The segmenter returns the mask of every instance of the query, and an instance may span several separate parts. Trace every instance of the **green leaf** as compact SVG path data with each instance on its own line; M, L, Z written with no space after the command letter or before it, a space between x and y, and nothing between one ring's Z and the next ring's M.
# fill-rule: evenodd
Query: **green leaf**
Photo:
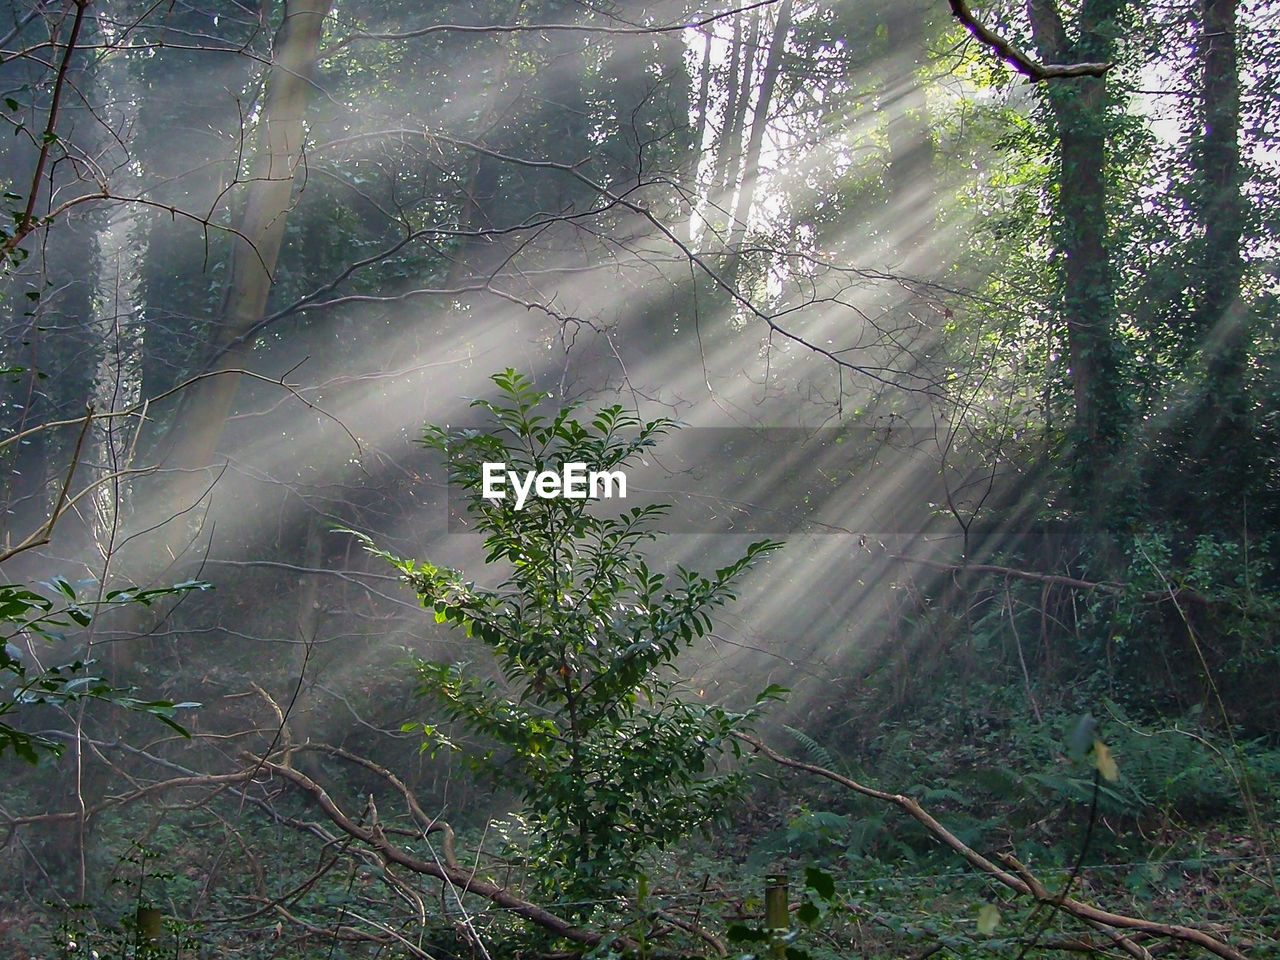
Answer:
M156 719L176 732L185 739L191 739L191 735L189 731L163 712L156 710L149 711Z
M758 943L767 942L770 938L770 934L766 931L736 923L730 925L726 933L727 939L732 943Z
M790 689L776 683L771 683L755 697L755 703L759 704L769 701L784 701L790 693Z
M834 898L836 889L834 878L828 873L816 867L809 866L805 868L805 881L808 888L813 890L819 897L826 901L830 901Z

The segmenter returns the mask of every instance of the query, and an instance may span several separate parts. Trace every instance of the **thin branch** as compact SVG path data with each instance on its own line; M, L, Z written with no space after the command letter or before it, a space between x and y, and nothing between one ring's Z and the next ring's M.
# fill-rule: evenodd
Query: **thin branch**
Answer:
M0 39L0 49L16 38L29 23L42 13L44 8L47 4L47 0L39 0L28 13L17 21L12 29ZM15 54L10 59L14 59Z
M1088 591L1098 591L1117 596L1129 595L1129 585L1107 581L1090 581L1062 575L1047 574L999 565L988 564L951 563L904 555L891 555L890 559L948 573L988 573L1011 578ZM1141 602L1158 603L1185 601L1204 607L1238 607L1238 602L1230 599L1218 598L1182 588L1172 588L1168 590L1148 590L1134 595L1134 599Z
M76 12L70 34L58 67L45 128L41 137L41 143L25 209L15 224L13 232L0 247L0 258L7 258L35 227L34 211L39 192L39 188L52 146L57 140L56 127L63 89L90 0L75 0Z
M127 417L138 415L149 407L207 378L228 375L240 375L250 379L284 388L291 396L309 409L338 425L352 442L359 456L364 456L364 448L360 441L336 416L304 397L294 385L286 382L284 378L274 378L243 368L231 368L222 370L208 371L194 375L155 395L122 409L93 414L95 419ZM51 429L81 423L84 418L78 417L73 419L45 422L0 440L0 450L27 437Z
M891 555L890 559L900 562L914 564L938 571L957 573L963 572L995 574L1007 577L1090 591L1096 590L1116 595L1124 595L1127 591L1123 584L1104 581L1090 581L1067 576L1048 574L991 564L950 563L905 555Z
M97 190L76 196L64 201L39 218L31 220L28 227L17 232L0 247L0 257L7 256L29 233L42 224L49 224L67 211L86 202L108 200L154 208L167 212L174 218L181 218L200 224L204 229L206 246L210 229L229 234L242 240L253 250L259 261L265 266L255 244L239 230L234 227L212 222L212 212L204 215L181 209L175 205L137 196L121 196L112 193L105 183L100 181Z
M723 942L713 934L699 926L695 923L676 916L668 911L658 910L654 912L654 916L702 939L710 945L720 957L728 957L728 952Z
M780 0L759 0L748 5L706 16L700 19L663 25L614 27L581 23L501 24L488 25L436 24L416 30L394 33L358 32L326 53L330 55L342 47L359 40L406 40L443 32L490 35L529 32L547 33L556 32L567 32L618 35L652 35L701 29L714 23L750 11L775 4Z
M0 552L0 564L16 555L31 548L48 544L51 540L53 528L60 517L74 502L68 503L69 490L81 457L84 442L94 415L93 405L87 405L82 426L73 449L70 464L56 502L45 524L15 547ZM74 499L79 500L79 495Z

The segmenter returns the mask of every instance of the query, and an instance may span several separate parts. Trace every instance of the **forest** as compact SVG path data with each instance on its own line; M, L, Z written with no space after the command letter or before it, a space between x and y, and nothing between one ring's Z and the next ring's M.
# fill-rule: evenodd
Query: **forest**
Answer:
M1280 8L1270 0L715 0L10 0L0 5L0 806L0 956L21 960L661 958L1280 958Z

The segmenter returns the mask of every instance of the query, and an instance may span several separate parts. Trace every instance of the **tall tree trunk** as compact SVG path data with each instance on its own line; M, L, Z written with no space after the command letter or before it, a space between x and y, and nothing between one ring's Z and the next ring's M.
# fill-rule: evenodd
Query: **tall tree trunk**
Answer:
M884 102L891 113L886 129L889 153L885 182L891 205L904 213L895 246L904 271L919 277L938 261L928 250L930 238L934 238L937 190L933 169L935 150L927 112L925 88L919 74L919 67L927 55L927 8L918 0L910 0L895 11L888 24L891 47L910 57L902 69L891 70L886 78Z
M713 44L712 34L708 31L703 38L704 44L698 78L698 92L695 106L692 115L695 119L695 130L694 141L695 153L700 152L705 145L710 97L710 80Z
M740 263L740 252L747 233L749 219L753 208L760 174L760 158L771 107L792 22L793 0L783 0L779 5L766 60L760 80L744 161L742 182L733 210L733 216L729 242L727 279L731 285L736 284Z
M1105 78L1084 77L1049 81L1043 87L1055 122L1058 144L1059 178L1056 242L1064 262L1063 310L1074 401L1078 474L1096 478L1097 458L1105 453L1117 437L1120 425L1120 404L1113 342L1116 305L1108 242L1106 169L1108 114L1112 108ZM1110 61L1116 47L1112 32L1127 0L1083 0L1073 27L1077 37L1071 40L1054 0L1029 0L1028 7L1036 45L1044 62L1058 63ZM1081 498L1094 499L1091 479L1078 492Z
M721 189L727 207L736 187L740 186L743 169L743 138L746 127L746 116L755 87L755 77L761 32L761 12L759 8L752 11L748 33L743 44L741 72L739 78L735 109L732 121L727 127L722 147L727 163Z
M1246 308L1240 297L1244 265L1241 246L1247 209L1242 192L1240 136L1240 88L1237 41L1238 0L1200 0L1201 30L1199 44L1202 63L1201 110L1203 128L1198 161L1199 217L1203 230L1203 287L1194 324L1203 345L1206 379L1202 416L1196 430L1218 480L1216 488L1235 498L1247 479L1250 441L1248 392L1245 383L1248 341Z
M145 329L140 300L142 248L138 237L139 210L129 204L120 204L110 210L97 229L92 324L95 337L102 346L93 386L93 405L100 414L131 407L141 399ZM139 96L139 80L124 56L104 57L93 76L100 102L106 105L103 120L110 130L130 130L136 127ZM131 431L126 423L111 418L95 421L92 434L93 448L87 458L98 480L104 480L127 467ZM104 563L103 577L105 583L115 544L117 523L128 496L128 484L114 481L104 482L94 495L93 536ZM138 191L130 144L104 134L98 148L103 167L118 171L113 190L131 195ZM120 38L107 17L98 22L104 43L116 44Z
M290 208L295 174L302 157L304 126L314 65L324 22L333 0L287 0L283 21L274 39L272 61L253 172L233 239L228 284L210 348L216 373L243 367L252 352L252 330L263 318ZM177 472L166 499L170 509L184 509L209 481L203 471L210 465L239 384L233 374L209 377L194 386L185 397L184 414L175 423L176 434L166 466Z
M501 235L483 235L480 231L493 230L498 224L493 215L499 207L498 203L502 161L490 155L477 152L470 157L458 225L459 232L476 231L462 237L452 255L450 268L444 287L456 287L469 275L482 276L488 264L498 262L507 255L505 248L484 252L486 247L500 245ZM512 33L497 33L490 40L491 45L485 54L492 79L484 107L474 125L476 130L484 132L477 138L488 149L502 150L504 146L499 118L512 106L514 95L505 89L513 55ZM503 25L515 25L523 4L518 0L512 1Z
M713 42L712 34L709 30L703 37L703 49L698 76L698 94L691 114L692 132L692 166L690 182L700 182L699 176L702 168L701 159L709 146L710 77L711 73ZM692 202L689 216L685 223L682 239L689 245L694 246L703 228L706 205L705 195Z
M723 122L710 178L709 189L712 195L727 193L733 186L728 181L728 172L732 145L735 141L735 125L737 144L741 142L741 124L744 107L740 110L740 100L747 95L742 75L745 70L742 31L742 14L734 17L726 82L726 103ZM751 61L748 53L747 62Z
M1244 228L1245 204L1241 194L1240 111L1237 40L1237 0L1200 0L1201 14L1200 54L1203 64L1201 103L1203 129L1198 170L1202 185L1200 218L1204 228L1206 281L1201 312L1202 320L1209 325L1218 325L1239 298L1243 267L1241 240Z

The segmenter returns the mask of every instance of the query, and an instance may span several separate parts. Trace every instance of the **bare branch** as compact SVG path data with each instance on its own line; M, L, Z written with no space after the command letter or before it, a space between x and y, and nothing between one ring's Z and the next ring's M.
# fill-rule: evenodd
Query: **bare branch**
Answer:
M1130 591L1126 584L1107 581L1090 581L1063 575L1048 574L999 565L951 563L904 555L892 555L890 559L948 573L986 573L1010 578L1087 591L1098 591L1117 596L1124 596ZM1217 598L1186 589L1169 590L1148 590L1137 594L1135 599L1144 602L1156 603L1186 601L1203 607L1224 606L1235 607L1239 604L1234 600Z
M0 48L2 48L17 37L36 17L40 15L49 0L39 0L26 15L17 20L13 28L0 39Z
M415 795L405 783L389 769L366 758L342 748L327 744L310 742L290 748L290 753L310 750L328 753L370 770L385 779L403 796L410 811L421 825L423 837L435 832L443 832L443 850L445 863L449 868L462 869L456 860L454 831L448 823L438 818L429 817L421 807Z
M56 501L45 524L15 547L0 552L0 564L26 550L49 543L52 536L52 530L60 517L75 501L68 502L69 490L81 457L84 442L94 415L93 406L88 406L72 453L70 465Z
M1111 63L1088 62L1071 64L1042 64L978 21L963 0L948 0L952 12L956 19L966 27L972 35L1008 64L1034 82L1039 82L1052 79L1088 76L1101 77L1113 67Z
M1089 581L1068 576L1048 574L991 564L970 564L950 563L903 555L892 555L890 559L900 562L914 564L942 572L959 573L963 572L996 574L1006 577L1089 591L1096 590L1122 596L1126 591L1124 584L1102 581Z
M369 846L388 862L397 864L419 874L431 876L452 884L462 890L475 894L528 920L561 937L589 946L599 945L607 934L573 925L540 906L513 895L504 888L476 876L469 870L419 858L403 850L387 840L381 829L362 826L342 811L323 788L304 774L286 765L245 753L245 761L270 770L311 794L330 820L349 836ZM612 943L626 950L635 950L637 945L627 937L613 937Z
M209 378L227 375L238 375L257 381L281 387L306 407L339 426L353 443L358 454L363 455L364 451L361 442L336 416L304 397L295 385L287 382L284 377L274 378L242 368L230 368L199 373L155 395L130 406L119 410L92 414L94 419L120 418L140 415L150 406L182 391L198 382ZM0 440L0 450L35 434L51 429L81 423L84 418L78 417L74 419L45 422Z
M68 71L79 37L90 0L75 0L76 11L70 34L58 67L45 128L40 140L40 149L32 177L25 209L15 224L13 233L0 246L0 258L8 258L36 225L34 211L38 197L40 185L52 146L57 140L57 118Z
M601 25L565 23L473 25L459 24L436 24L416 30L394 33L359 32L326 53L330 55L335 50L359 40L406 40L443 32L490 35L529 32L547 33L566 32L617 35L652 35L701 29L721 20L780 2L777 0L759 0L745 6L717 13L695 20L663 25L613 27Z

